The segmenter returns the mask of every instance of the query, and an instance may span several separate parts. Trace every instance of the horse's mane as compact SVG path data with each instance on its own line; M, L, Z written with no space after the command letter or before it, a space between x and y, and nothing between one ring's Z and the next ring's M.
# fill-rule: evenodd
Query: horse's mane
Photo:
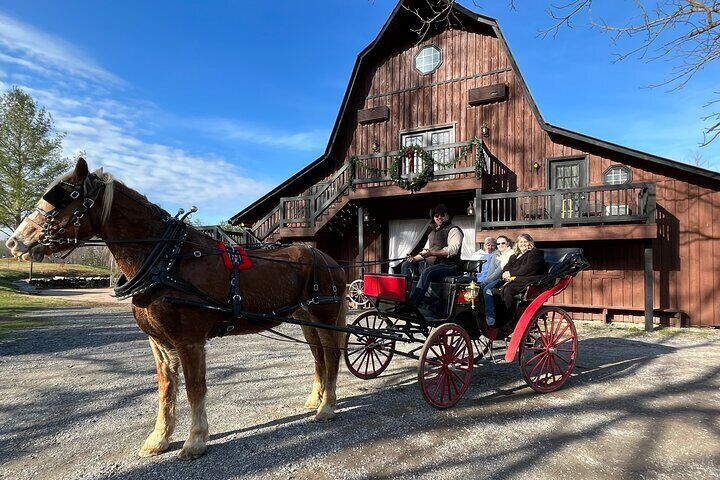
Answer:
M161 216L170 216L169 213L157 205L149 201L145 195L141 194L118 180L110 173L104 171L100 168L93 172L97 179L105 185L102 201L101 221L101 225L104 225L109 215L115 195L117 184L125 189L124 194L130 197L137 202L156 212ZM49 185L48 190L62 181L67 179L73 172L57 176ZM87 189L93 187L89 185L90 177L85 180Z

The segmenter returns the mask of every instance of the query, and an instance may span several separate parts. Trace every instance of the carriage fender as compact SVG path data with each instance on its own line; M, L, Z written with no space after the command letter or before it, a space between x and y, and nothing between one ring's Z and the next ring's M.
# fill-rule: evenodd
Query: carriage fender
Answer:
M506 351L505 358L506 362L512 362L515 358L524 334L525 330L533 317L548 299L556 295L566 288L570 283L573 277L569 276L561 279L554 287L542 293L531 302L522 314L520 319L516 325L512 334L511 340Z

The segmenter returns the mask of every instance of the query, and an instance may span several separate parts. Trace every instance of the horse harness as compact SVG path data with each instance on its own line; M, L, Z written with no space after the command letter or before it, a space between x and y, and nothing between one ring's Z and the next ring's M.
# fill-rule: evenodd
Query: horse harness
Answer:
M157 243L146 257L135 275L129 280L123 273L114 287L115 297L126 298L141 294L161 285L201 299L201 302L168 296L163 297L163 301L173 304L216 311L226 314L224 320L212 335L221 337L233 331L235 320L242 318L251 321L262 320L283 321L279 316L300 308L341 302L327 259L322 257L331 280L332 295L320 295L317 274L317 250L313 247L307 247L312 255L312 289L309 293L309 299L292 306L281 307L268 314L260 314L243 310L240 288L240 271L252 268L252 262L246 251L238 246L232 246L219 242L219 250L226 268L232 271L227 304L223 303L190 283L177 277L173 271L179 259L184 256L181 251L189 233L185 219L194 209L180 218L172 217L162 218L168 224L161 237L156 239L130 240L120 241L124 243L141 243L152 241ZM96 203L104 184L96 174L90 173L81 186L65 182L60 182L43 195L43 199L54 207L50 212L36 209L45 219L38 243L54 251L64 244L72 244L72 248L63 258L80 246L91 242L84 242L78 239L82 218ZM78 198L82 202L62 225L58 223L57 216L71 203ZM60 236L71 223L75 229L74 238ZM203 252L196 250L192 256L201 257ZM300 262L282 261L283 263L300 264ZM104 244L116 242L107 239Z

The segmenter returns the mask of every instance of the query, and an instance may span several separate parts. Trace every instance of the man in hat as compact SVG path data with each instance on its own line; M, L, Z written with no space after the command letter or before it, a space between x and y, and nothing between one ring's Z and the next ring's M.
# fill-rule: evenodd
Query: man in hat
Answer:
M459 227L451 223L452 213L444 204L439 204L430 212L433 220L433 228L422 251L415 256L409 255L401 268L401 272L407 275L411 270L416 275L420 275L417 285L411 295L411 300L416 306L420 304L431 282L436 281L444 277L460 274L460 257L463 238L463 232Z

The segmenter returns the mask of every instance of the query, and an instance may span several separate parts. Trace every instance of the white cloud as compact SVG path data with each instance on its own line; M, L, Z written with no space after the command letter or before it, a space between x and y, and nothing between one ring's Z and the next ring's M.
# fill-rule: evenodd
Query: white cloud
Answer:
M310 151L319 153L324 151L328 137L328 132L321 130L316 130L305 132L294 132L282 131L265 127L243 123L226 119L197 119L190 122L183 122L209 136L226 140L250 143L280 148L287 148L298 151Z
M4 51L0 58L3 62L16 64L41 74L50 75L57 70L75 75L91 81L108 81L117 84L123 83L119 78L101 67L91 60L81 51L72 45L54 36L45 33L0 12L0 45Z
M0 87L3 91L15 84L32 94L53 116L58 131L67 133L63 143L64 153L72 158L83 151L92 168L103 167L117 178L169 210L194 204L198 206L200 218L215 221L228 218L250 202L269 190L274 185L245 176L238 167L213 154L200 155L155 141L145 125L150 124L153 116L164 116L153 103L128 98L125 91L119 94L116 88L123 83L117 77L98 66L75 47L0 13ZM283 141L303 146L312 141L299 134ZM259 142L271 143L271 132L261 132ZM111 91L104 84L110 84Z

